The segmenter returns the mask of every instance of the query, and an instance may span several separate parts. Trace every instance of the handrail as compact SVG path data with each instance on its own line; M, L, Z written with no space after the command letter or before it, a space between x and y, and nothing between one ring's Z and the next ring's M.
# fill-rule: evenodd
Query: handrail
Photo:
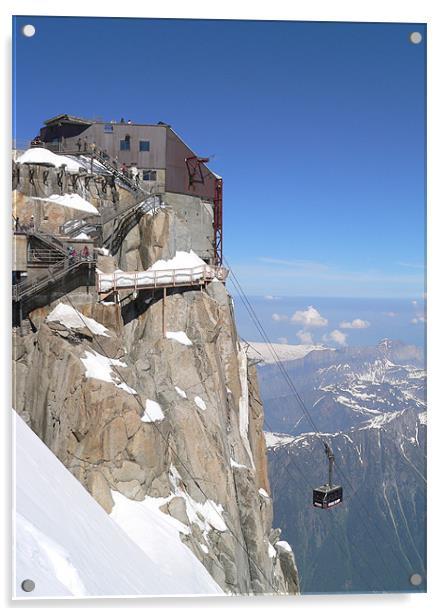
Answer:
M28 253L27 260L29 264L35 263L39 264L46 263L56 263L61 261L64 257L60 251L52 249L28 249Z
M146 214L150 212L155 212L160 206L160 204L154 195L120 212L120 215L115 216L108 221L109 222L117 218L120 218L117 225L108 237L103 240L103 245L112 250L116 241L119 245L122 241L122 234L127 231L130 224L140 214Z
M108 274L96 271L96 289L99 294L106 293L120 289L132 289L136 291L140 289L152 289L169 286L167 287L187 286L193 284L198 284L210 281L214 279L224 282L228 275L229 271L223 267L205 264L189 268L183 268L159 270L150 269L143 271L134 271L130 272L118 271Z

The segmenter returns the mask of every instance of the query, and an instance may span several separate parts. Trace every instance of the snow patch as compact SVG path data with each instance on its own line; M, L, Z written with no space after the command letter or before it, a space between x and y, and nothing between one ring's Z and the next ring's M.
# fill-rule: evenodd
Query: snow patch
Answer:
M249 404L248 381L247 366L248 368L248 358L245 349L240 348L238 355L239 373L241 388L241 396L239 400L239 428L241 437L245 448L250 460L253 469L255 469L250 443L248 438L249 418Z
M155 401L147 399L146 401L144 414L141 418L141 421L147 423L161 421L165 418L164 414L159 404Z
M246 468L248 467L244 465L237 462L231 458L230 459L230 464L232 468Z
M292 551L292 549L288 542L284 541L285 540L281 540L274 544L278 547L279 547L285 551L291 553Z
M206 405L203 399L198 396L195 396L194 401L195 403L198 407L199 408L204 411L207 409Z
M209 499L202 503L195 501L181 486L182 480L176 468L172 464L170 470L170 480L174 488L174 495L184 498L185 502L187 515L191 524L194 523L202 530L205 538L212 528L222 532L227 531L227 526L223 518L223 506Z
M51 203L65 207L98 215L99 213L96 207L87 201L76 193L65 193L67 194L59 195L54 194L47 197L31 197L36 200L43 201Z
M18 157L16 162L22 164L40 164L53 166L59 169L62 165L66 165L66 170L72 173L78 173L80 169L87 169L69 157L58 155L45 148L35 147L27 150L20 156Z
M260 495L261 496L265 498L270 499L270 496L264 488L260 488L258 491Z
M110 337L109 330L95 320L85 316L71 306L63 303L59 303L46 318L47 321L60 323L69 329L75 329L88 328L93 335L99 335L107 337Z
M179 396L185 399L187 398L187 396L186 392L177 386L175 386L175 389Z
M113 371L113 366L126 367L126 364L118 360L109 358L100 354L95 351L91 351L85 350L85 358L80 358L85 367L86 371L85 377L89 378L93 378L114 384L119 388L131 394L136 394L137 392L126 384L120 381Z
M280 433L264 432L265 439L267 449L286 445L294 441L297 438L290 435Z
M191 346L193 344L184 331L167 331L166 334L166 338L175 340L180 343L187 346Z

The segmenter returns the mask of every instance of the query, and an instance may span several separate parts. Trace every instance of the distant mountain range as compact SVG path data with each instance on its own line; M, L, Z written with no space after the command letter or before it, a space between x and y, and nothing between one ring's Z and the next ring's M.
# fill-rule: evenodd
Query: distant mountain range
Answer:
M412 408L421 411L425 409L425 375L422 351L417 347L385 339L376 347L349 347L338 350L312 350L299 359L283 362L285 368L319 430L332 432L350 429L359 422L369 419L381 413L391 412ZM285 381L277 364L260 364L258 372L267 421L271 430L295 434L312 431L313 427L304 414L289 386ZM278 353L280 345L276 345Z
M384 339L377 347L349 348L340 351L314 350L303 357L284 364L320 433L315 434L313 426L307 420L275 364L259 365L259 374L267 425L273 432L266 433L269 461L269 471L274 503L274 525L282 528L296 555L303 592L425 591L426 509L426 429L425 374L421 349ZM328 442L335 453L334 481L343 486L345 502L329 511L321 511L312 507L312 489L327 482L327 463L322 441ZM424 581L417 588L410 584L410 575L418 572Z

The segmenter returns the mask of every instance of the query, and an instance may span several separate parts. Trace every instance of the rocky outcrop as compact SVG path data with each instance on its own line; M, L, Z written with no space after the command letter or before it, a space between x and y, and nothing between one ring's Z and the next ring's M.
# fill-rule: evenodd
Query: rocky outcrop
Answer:
M274 548L270 539L272 515L262 423L263 412L254 368L249 366L237 336L230 298L221 282L214 281L204 290L170 291L164 302L159 292L143 291L116 304L94 303L82 296L72 296L63 301L107 328L103 335L92 334L90 326L74 328L46 318L53 305L31 314L36 331L27 335L14 334L15 408L33 429L108 513L113 509L113 490L133 500L158 499L161 509L184 525L183 539L225 591L231 593L298 593L298 579L294 561L288 552ZM144 216L124 249L127 266L148 267L155 259L171 257L175 250L186 247L186 230L173 241L172 232L180 226L171 212L162 211L156 216ZM176 332L186 333L180 342Z

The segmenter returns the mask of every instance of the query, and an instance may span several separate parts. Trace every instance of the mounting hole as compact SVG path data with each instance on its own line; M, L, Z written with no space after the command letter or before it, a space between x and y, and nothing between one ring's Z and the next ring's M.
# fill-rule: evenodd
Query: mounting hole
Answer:
M36 31L35 27L31 24L27 24L22 27L22 34L26 37L32 37L34 36Z
M410 580L411 585L415 586L419 586L422 582L422 576L419 574L416 573L411 575Z
M31 592L34 590L35 586L35 585L34 581L29 579L24 579L21 584L21 588L26 592Z
M410 39L411 43L416 44L420 44L422 40L422 36L420 32L415 31L410 34Z

